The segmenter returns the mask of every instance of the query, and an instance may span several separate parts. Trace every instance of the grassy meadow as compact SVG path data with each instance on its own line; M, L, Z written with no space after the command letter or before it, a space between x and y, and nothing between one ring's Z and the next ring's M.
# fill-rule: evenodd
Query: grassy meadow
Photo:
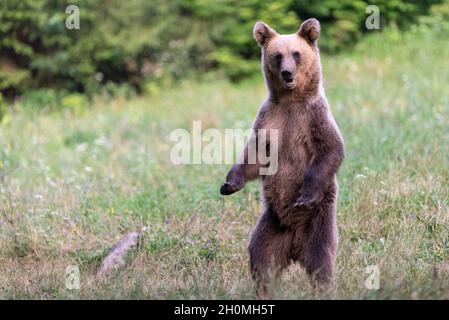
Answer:
M255 298L248 270L247 246L251 231L261 210L258 183L250 183L240 193L224 198L218 193L230 165L173 165L169 158L171 148L170 133L177 128L192 129L192 120L201 120L203 129L249 127L267 92L260 76L235 85L224 80L187 81L152 96L127 99L97 97L90 107L82 110L32 114L19 105L0 125L0 298L69 299L87 298L176 299ZM449 45L435 35L399 37L393 33L369 36L350 53L333 56L322 56L326 92L335 118L345 138L346 158L339 172L340 194L337 216L340 236L335 283L327 292L315 293L302 269L294 264L274 288L276 299L417 299L449 299ZM131 252L126 266L102 281L95 276L98 267L112 245L127 233L136 230L145 230L137 249ZM82 273L80 290L66 290L66 267L77 265ZM366 266L377 265L380 272L380 290L365 289Z

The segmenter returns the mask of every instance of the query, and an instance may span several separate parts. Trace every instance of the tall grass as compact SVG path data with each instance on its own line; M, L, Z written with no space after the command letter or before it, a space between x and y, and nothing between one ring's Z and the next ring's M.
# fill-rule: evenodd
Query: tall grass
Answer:
M253 183L237 194L227 198L221 197L217 191L230 165L197 165L175 166L169 160L171 131L176 128L191 128L193 120L201 120L203 129L210 127L222 129L238 126L249 127L265 94L263 81L259 78L236 85L220 80L203 83L187 82L152 97L113 101L98 99L91 108L80 113L65 111L32 117L17 106L17 110L0 129L0 298L255 298L247 266L247 245L250 233L260 212L258 184ZM340 56L322 57L327 94L335 117L345 137L347 157L339 173L340 195L338 214L340 240L335 283L328 292L315 293L302 269L295 265L286 272L276 291L276 298L364 298L368 299L413 298L449 298L449 92L449 47L435 35L414 36L392 39L386 34L379 34L364 41L353 53ZM136 252L129 257L129 265L102 282L95 278L95 272L110 246L125 233L143 227L147 230ZM81 290L67 290L65 284L66 268L76 264L81 270ZM365 287L366 266L377 265L380 272L380 290L370 290Z

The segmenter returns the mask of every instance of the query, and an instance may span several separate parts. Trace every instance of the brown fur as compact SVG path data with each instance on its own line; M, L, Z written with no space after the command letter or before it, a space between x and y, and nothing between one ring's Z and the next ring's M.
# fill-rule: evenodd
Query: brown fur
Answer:
M265 296L270 274L277 275L292 262L299 262L307 271L318 286L326 285L332 280L338 240L336 221L336 206L338 191L336 173L344 157L344 146L342 137L329 109L321 84L321 66L317 41L320 30L318 20L310 19L303 23L297 33L290 35L280 35L264 23L258 22L254 28L254 37L262 48L262 64L269 95L261 107L253 126L256 131L260 129L278 129L278 171L273 175L259 176L259 164L235 164L229 173L220 191L223 195L231 194L243 188L246 182L257 178L261 180L264 205L265 209L253 232L249 247L251 273L257 284L258 295ZM242 156L247 160L247 147ZM274 142L267 140L267 145Z

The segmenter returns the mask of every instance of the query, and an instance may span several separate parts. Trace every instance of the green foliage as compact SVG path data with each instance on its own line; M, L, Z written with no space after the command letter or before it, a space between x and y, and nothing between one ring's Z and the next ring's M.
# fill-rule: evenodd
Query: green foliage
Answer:
M72 93L74 94L69 94L63 97L61 101L61 104L63 108L67 108L71 110L76 114L81 114L86 108L88 104L88 100L85 95L80 94L76 93Z
M438 34L445 35L449 34L449 0L444 0L442 3L433 5L430 10L430 15L426 16L420 17L418 25L413 27L414 30L423 33L427 35L433 35Z
M6 114L7 110L6 104L3 97L1 93L0 94L0 123L1 125L2 121Z
M127 83L119 84L115 83L111 81L109 81L103 85L100 90L99 93L107 98L115 98L119 97L127 99L130 99L136 96L136 91L134 87Z
M403 29L416 22L419 16L427 14L430 7L433 3L441 2L438 0L424 0L419 2L411 0L344 0L338 1L328 0L311 3L308 1L300 0L294 2L294 8L301 18L305 18L313 16L322 21L322 36L321 47L327 51L334 52L354 43L362 37L372 31L366 29L365 24L365 20L371 12L365 12L368 5L376 5L379 9L381 24L381 29L388 28L391 24Z
M74 0L69 3L80 7L80 30L69 30L65 28L67 2L62 0L2 0L0 8L0 90L9 98L32 89L44 88L62 89L72 92L87 92L90 96L101 91L101 87L127 83L126 95L136 90L151 93L158 92L164 83L171 84L173 79L195 76L217 68L233 80L240 80L259 70L258 56L259 50L252 37L252 27L257 20L264 20L280 32L294 32L303 20L310 17L317 17L322 23L321 49L334 52L354 43L365 34L366 7L370 4L380 7L383 28L393 24L404 29L430 10L434 14L447 15L448 1L430 0L417 1L409 0L351 0L310 2L305 0L249 0L245 1L233 0L212 1L202 0L109 0L106 6L102 0Z
M39 111L50 111L57 110L61 103L61 98L59 93L53 89L42 88L42 89L31 90L27 91L22 95L21 104L22 108L28 112Z

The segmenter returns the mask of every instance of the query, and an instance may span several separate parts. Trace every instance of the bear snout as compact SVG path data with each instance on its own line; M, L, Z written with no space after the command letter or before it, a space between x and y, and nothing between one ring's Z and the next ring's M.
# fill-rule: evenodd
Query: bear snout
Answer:
M292 72L291 72L287 70L283 70L281 73L281 75L283 79L286 83L290 83L293 82L293 76Z

